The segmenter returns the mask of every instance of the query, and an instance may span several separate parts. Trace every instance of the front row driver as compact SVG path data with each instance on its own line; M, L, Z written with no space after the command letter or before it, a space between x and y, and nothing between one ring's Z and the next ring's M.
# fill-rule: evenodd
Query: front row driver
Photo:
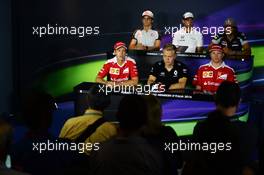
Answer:
M152 67L148 79L147 84L150 85L158 84L158 85L167 90L185 89L188 77L188 70L186 65L176 60L176 47L172 44L166 44L163 49L163 60L155 63ZM117 42L114 46L114 51L115 57L107 61L96 77L96 82L108 85L117 85L133 86L138 85L138 73L136 64L135 60L127 56L126 55L127 48L124 42ZM234 70L230 67L225 64L223 60L224 54L223 49L220 45L214 44L210 47L210 53L211 61L207 64L200 66L194 78L193 83L197 90L200 90L207 93L215 93L219 85L225 80L232 82L237 82ZM104 80L105 76L109 76L109 80Z

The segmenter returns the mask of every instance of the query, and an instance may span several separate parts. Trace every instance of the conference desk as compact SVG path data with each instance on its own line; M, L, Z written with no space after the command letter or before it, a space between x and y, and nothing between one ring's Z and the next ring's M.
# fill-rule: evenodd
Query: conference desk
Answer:
M197 121L202 120L206 118L209 112L215 109L214 99L212 95L207 94L194 90L187 89L183 90L169 91L161 93L157 92L151 93L153 95L157 97L161 101L163 114L162 115L162 122L167 125L173 127L176 132L181 136L186 135L191 135L194 127ZM150 93L148 92L125 92L119 91L121 92L112 92L108 94L111 98L111 102L110 106L106 109L104 113L107 119L115 122L116 120L115 114L116 114L120 100L126 95L130 94L147 95ZM75 99L75 115L80 115L84 113L85 108L84 99L89 89L94 83L84 82L75 87L74 90L76 98ZM234 117L234 121L235 120L247 121L248 115L249 105L247 101L242 101Z
M76 87L84 82L94 82L98 72L106 61L108 59L113 57L112 52L75 58L70 59L64 62L58 62L45 68L44 75L37 84L41 88L58 98L60 97L76 91ZM203 98L209 98L205 95L196 93L189 81L188 88L184 93L176 92L173 94L156 94L162 103L163 113L162 120L165 124L173 127L179 135L190 135L196 122L205 118L208 112L212 111L214 108L214 104L213 100L203 100ZM247 101L249 96L253 69L253 57L246 59L233 59L225 58L225 63L234 69L240 86L242 90L244 99L238 111L237 115L240 120L246 121L248 117L249 106ZM140 81L143 85L145 83L152 65L157 61L162 60L162 52L151 52L129 51L128 56L132 57L137 63ZM200 65L208 63L210 60L209 56L205 54L178 54L176 59L186 64L189 70L189 80L191 80L196 72ZM116 94L111 97L113 102L106 111L108 118L113 121L115 120L115 113L119 102L122 97L122 94ZM81 88L78 90L86 90ZM198 99L197 96L201 96Z

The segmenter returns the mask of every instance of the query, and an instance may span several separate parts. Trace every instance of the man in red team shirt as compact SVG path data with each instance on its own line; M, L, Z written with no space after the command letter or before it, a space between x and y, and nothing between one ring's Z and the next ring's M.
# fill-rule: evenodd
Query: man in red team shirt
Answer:
M200 66L194 78L193 83L196 87L197 90L201 90L205 92L211 93L215 93L217 90L222 81L227 80L227 81L236 82L236 79L234 70L230 67L225 64L223 60L224 55L223 50L223 49L220 45L214 44L213 44L210 49L210 53L211 61L207 64Z
M138 73L135 60L126 56L126 52L127 48L124 42L117 42L114 46L114 51L115 57L109 60L105 63L103 67L98 74L96 78L96 82L108 85L137 85L138 83ZM108 81L104 80L104 77L108 76L109 74L110 80Z

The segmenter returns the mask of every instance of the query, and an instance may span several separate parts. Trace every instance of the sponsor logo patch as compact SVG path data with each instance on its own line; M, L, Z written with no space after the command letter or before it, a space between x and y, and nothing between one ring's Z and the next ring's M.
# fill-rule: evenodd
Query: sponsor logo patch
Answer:
M123 73L129 73L129 68L125 68L123 71Z
M213 76L213 71L203 71L202 76L204 78L212 78Z
M118 68L110 68L110 74L117 75L121 74L120 73L120 69Z

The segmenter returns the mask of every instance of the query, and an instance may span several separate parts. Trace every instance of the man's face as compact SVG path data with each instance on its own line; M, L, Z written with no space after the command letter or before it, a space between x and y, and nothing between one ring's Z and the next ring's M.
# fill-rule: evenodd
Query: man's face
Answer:
M175 58L176 60L176 54L174 50L163 50L163 58L165 65L166 66L175 64L174 63Z
M115 53L116 57L121 60L123 60L125 57L126 53L126 49L123 47L119 47L121 48L116 49L114 53Z
M193 18L187 18L182 20L184 27L193 27Z
M211 59L211 61L214 63L222 63L223 56L224 56L223 52L219 51L213 51L210 53Z
M148 26L152 25L153 19L151 17L147 16L143 16L142 19L143 26Z

